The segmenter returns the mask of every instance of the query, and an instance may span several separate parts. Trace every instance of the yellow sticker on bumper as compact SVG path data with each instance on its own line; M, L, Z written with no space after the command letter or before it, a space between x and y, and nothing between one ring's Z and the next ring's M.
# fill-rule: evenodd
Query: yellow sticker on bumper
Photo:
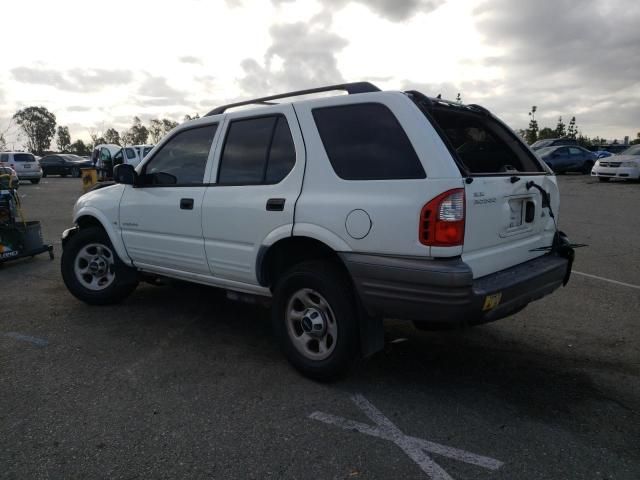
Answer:
M485 311L490 310L494 308L499 305L500 301L501 301L502 293L497 293L490 295L486 296L482 310Z

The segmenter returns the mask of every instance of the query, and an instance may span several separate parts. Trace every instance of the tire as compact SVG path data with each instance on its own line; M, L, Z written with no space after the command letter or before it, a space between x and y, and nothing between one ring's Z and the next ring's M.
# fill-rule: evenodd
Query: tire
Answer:
M272 309L272 319L274 331L283 352L291 364L304 375L317 380L331 380L345 374L358 352L358 315L353 290L345 273L333 263L318 261L311 261L298 264L283 275L278 281L274 290Z
M610 180L610 178L606 177L598 177L599 181L602 182L609 182Z
M63 178L66 178L67 176L67 174L61 174L59 175Z
M42 178L46 178L47 176L47 174L45 170L43 168Z
M583 166L582 173L585 174L590 174L594 164L590 161L587 161Z
M138 283L137 271L125 265L118 257L106 232L101 227L90 227L81 230L71 237L64 249L61 261L61 269L63 280L67 288L76 298L92 305L104 305L118 303L124 299L134 291ZM90 272L94 267L94 273Z
M40 179L32 179L29 181L33 184L37 184L40 183Z
M80 169L76 167L73 167L71 171L71 176L75 178L79 178L81 175Z

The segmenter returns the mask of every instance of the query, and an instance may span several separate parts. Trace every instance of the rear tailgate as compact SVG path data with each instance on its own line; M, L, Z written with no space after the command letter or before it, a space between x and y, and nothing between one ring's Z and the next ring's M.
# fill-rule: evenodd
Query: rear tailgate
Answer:
M473 182L465 185L466 205L465 239L462 258L473 270L474 278L481 277L527 261L545 253L544 251L531 251L538 248L551 246L555 229L553 220L549 214L548 209L542 207L542 197L536 188L527 189L527 182L535 182L550 194L552 209L557 212L559 204L558 189L554 177L549 175L531 176L515 176L480 177L474 178Z
M17 153L13 154L13 158L10 163L16 172L18 176L35 172L39 170L39 165L35 158L32 154L26 153Z
M554 223L547 208L543 208L541 193L530 184L534 183L550 194L552 210L558 212L559 198L556 181L543 164L511 130L485 110L479 107L458 105L448 102L438 102L429 108L428 113L466 178L465 185L465 235L461 258L472 268L474 278L479 278L530 260L546 253L535 249L551 246L555 229Z

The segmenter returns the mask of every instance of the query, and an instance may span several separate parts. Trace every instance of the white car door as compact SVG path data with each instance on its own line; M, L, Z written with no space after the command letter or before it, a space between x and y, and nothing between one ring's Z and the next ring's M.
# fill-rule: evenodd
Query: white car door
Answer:
M204 180L211 167L211 157L217 136L218 123L200 123L177 132L165 141L161 147L145 164L140 172L138 185L125 187L120 205L120 224L124 243L128 253L136 266L156 271L210 274L205 255L201 220L202 202L206 188Z
M218 278L257 285L256 270L256 259L261 246L292 234L295 204L301 190L305 159L303 141L295 114L291 105L265 106L259 113L235 112L227 114L222 136L225 140L219 144L209 187L205 195L203 205L203 230L207 258L212 274Z

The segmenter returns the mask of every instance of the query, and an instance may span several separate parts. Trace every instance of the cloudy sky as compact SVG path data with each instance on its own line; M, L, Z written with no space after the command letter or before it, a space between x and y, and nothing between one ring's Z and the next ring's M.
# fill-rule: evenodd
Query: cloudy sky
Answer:
M386 90L416 88L429 95L454 98L459 91L465 103L481 103L516 128L526 128L530 106L537 105L539 125L554 127L559 115L566 119L575 114L580 129L585 135L612 138L634 137L640 129L640 2L636 0L184 0L177 1L109 0L23 0L2 3L2 44L0 48L0 133L6 128L13 113L24 106L43 105L56 114L59 124L69 126L73 137L88 140L89 132L130 127L132 116L182 118L185 114L204 113L219 104L243 98L348 81L370 80Z

